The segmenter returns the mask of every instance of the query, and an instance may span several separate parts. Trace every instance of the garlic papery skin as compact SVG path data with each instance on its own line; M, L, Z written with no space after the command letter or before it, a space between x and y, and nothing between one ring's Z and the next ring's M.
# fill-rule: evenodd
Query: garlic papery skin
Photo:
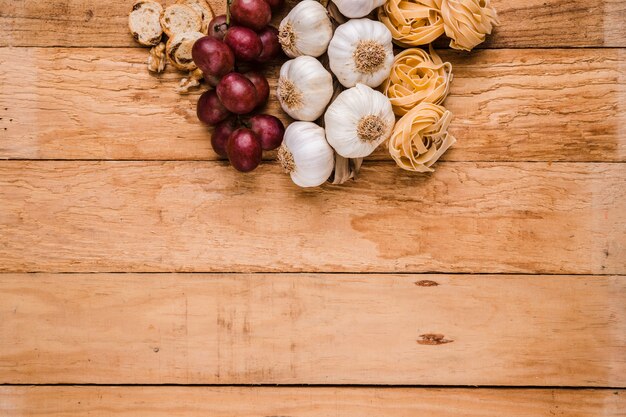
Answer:
M278 151L278 158L285 172L289 173L294 183L302 188L321 186L330 176L334 168L334 152L325 137L324 129L311 122L295 122L287 127L282 144Z
M283 110L294 119L304 121L314 121L322 115L334 92L333 87L332 75L327 71L317 59L309 56L301 56L282 64L277 90L277 96Z
M376 8L385 4L386 0L333 0L333 1L341 13L345 16L349 18L360 18L366 16L372 12Z
M324 117L326 132L326 136L329 143L338 154L346 158L362 158L368 156L383 142L389 138L394 128L395 118L390 101L385 95L363 84L357 84L356 86L341 93L329 107Z
M281 22L279 29L279 41L285 54L291 58L304 55L318 57L324 54L333 35L333 27L325 7L315 0L303 0L295 6Z
M366 18L351 20L337 28L328 48L329 65L332 71L342 85L348 88L354 87L358 82L374 88L383 83L390 73L394 58L391 31L383 24Z

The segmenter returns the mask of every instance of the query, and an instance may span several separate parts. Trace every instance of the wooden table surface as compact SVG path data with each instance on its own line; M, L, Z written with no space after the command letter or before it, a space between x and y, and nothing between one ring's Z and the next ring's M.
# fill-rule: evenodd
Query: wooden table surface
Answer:
M279 416L302 417L343 416L626 416L626 211L626 3L622 0L492 0L503 21L494 36L471 55L443 49L441 55L453 62L455 77L446 106L456 115L450 130L460 140L428 176L401 172L382 149L366 161L361 178L348 185L298 190L272 160L250 175L237 174L211 152L207 131L195 119L196 94L180 96L173 90L180 75L171 70L156 78L145 70L146 50L136 46L126 28L131 0L0 0L0 416ZM274 86L279 62L269 68ZM223 1L213 0L215 10L224 11Z

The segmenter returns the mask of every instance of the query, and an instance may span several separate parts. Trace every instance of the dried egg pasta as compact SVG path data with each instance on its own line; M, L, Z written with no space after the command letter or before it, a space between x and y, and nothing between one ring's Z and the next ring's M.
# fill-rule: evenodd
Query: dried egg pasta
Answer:
M424 102L440 104L444 101L448 94L452 77L452 65L448 62L443 62L430 46L430 55L425 51L419 48L407 49L395 57L390 76L386 81L383 87L384 94L390 99L395 115L403 116L420 103Z
M393 38L396 43L402 46L416 46L428 44L432 42L444 33L444 24L442 16L440 12L440 4L441 0L389 0L385 5L379 8L379 20L386 25L391 32Z
M430 103L421 103L410 111L397 122L389 142L389 151L391 156L402 169L419 172L430 172L434 171L431 167L456 140L447 130L452 117L452 113L441 106Z
M495 10L490 4L490 0L437 0L441 2L441 13L443 17L445 31L446 35L451 39L450 46L451 48L469 51L485 40L487 34L491 34L493 27L498 25L499 21Z

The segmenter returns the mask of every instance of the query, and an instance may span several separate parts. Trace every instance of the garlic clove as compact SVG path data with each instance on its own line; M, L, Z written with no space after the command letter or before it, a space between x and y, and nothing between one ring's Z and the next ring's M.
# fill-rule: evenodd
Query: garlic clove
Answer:
M282 21L279 27L279 40L286 55L291 58L305 55L318 57L324 54L333 35L333 27L325 7L315 0L303 0L294 7Z
M392 38L390 31L386 26L379 22L364 18L351 20L337 28L328 48L328 54L330 68L342 85L349 88L354 87L358 82L371 87L378 87L388 78L394 60Z
M324 129L311 122L294 122L286 128L283 142L278 152L278 158L285 172L289 173L294 183L301 187L318 187L328 180L334 168L334 152L326 140Z
M333 85L332 76L317 59L309 56L302 56L286 62L281 67L277 90L277 96L283 110L294 119L304 121L314 121L322 115L333 94Z
M357 84L356 86L341 93L329 107L324 117L327 141L336 151L340 155L346 158L362 158L370 155L379 145L390 137L395 123L395 118L390 101L385 95L363 84Z

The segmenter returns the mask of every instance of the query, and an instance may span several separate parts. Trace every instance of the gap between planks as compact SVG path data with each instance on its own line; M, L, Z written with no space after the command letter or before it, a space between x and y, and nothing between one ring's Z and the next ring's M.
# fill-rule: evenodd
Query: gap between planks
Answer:
M433 389L452 390L456 389L487 390L517 390L521 391L528 390L560 390L583 391L626 391L623 386L600 386L560 385L479 385L472 384L458 385L443 384L439 385L415 384L376 384L358 383L338 384L274 383L270 384L256 383L240 383L236 384L230 383L221 384L201 383L8 383L0 382L0 387L108 387L168 387L173 388L177 387L188 388L275 388L281 388L326 389L330 388L345 389L379 389L383 390L406 389Z

